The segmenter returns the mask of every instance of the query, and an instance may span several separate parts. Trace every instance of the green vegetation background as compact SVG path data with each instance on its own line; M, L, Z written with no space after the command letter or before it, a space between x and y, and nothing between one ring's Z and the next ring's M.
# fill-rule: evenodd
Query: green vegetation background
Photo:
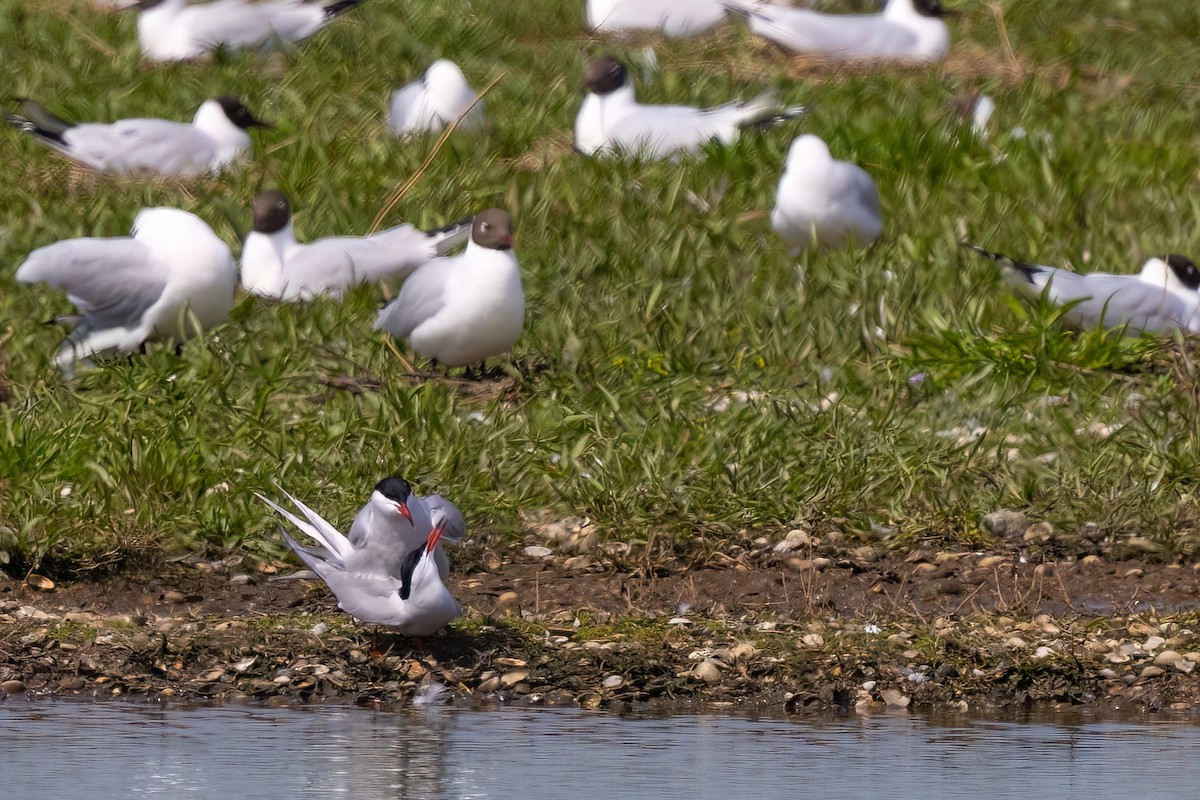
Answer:
M221 177L178 183L94 177L7 128L0 135L0 366L0 570L60 573L135 566L190 552L280 555L276 522L251 493L284 487L344 525L376 479L398 469L424 492L442 492L459 503L476 533L518 538L525 513L590 516L605 537L699 557L751 531L777 535L798 523L893 547L982 544L981 514L1016 507L1069 531L1093 521L1113 544L1168 558L1195 553L1200 429L1194 356L1183 343L1062 334L1051 312L1013 300L992 265L955 247L959 238L1054 265L1132 273L1152 253L1200 253L1197 128L1200 105L1200 15L1189 3L1013 0L960 5L950 57L939 66L851 71L790 58L735 26L696 39L604 41L586 33L583 0L489 3L467 0L369 0L302 46L282 54L232 53L206 63L157 66L139 60L133 16L55 0L0 0L0 82L6 94L37 98L68 119L188 118L202 99L233 92L278 130L256 134L253 160ZM39 323L69 308L61 293L11 280L28 251L67 236L123 236L140 206L173 205L199 213L237 250L255 192L276 185L292 197L300 238L364 232L392 193L428 156L436 137L399 141L383 122L390 92L441 56L457 61L477 88L503 75L485 101L490 127L478 135L456 133L386 221L438 225L494 204L513 212L530 312L502 381L476 388L407 379L393 351L369 328L381 291L365 286L344 300L285 306L241 296L228 323L177 355L159 346L64 383L51 362L62 332ZM770 88L813 111L809 117L682 164L590 161L570 151L585 59L609 50L630 60L641 100L713 105ZM878 245L795 261L767 224L788 143L805 130L824 137L836 156L861 163L876 179L887 219ZM997 101L990 140L977 139L947 105L954 93L983 90Z

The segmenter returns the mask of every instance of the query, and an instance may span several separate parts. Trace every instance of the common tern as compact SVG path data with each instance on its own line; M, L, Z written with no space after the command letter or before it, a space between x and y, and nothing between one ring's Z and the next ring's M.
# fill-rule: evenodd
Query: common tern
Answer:
M1144 332L1164 334L1179 330L1186 332L1200 332L1200 271L1188 257L1175 254L1149 259L1138 276L1096 272L1083 274L1062 269L1022 262L962 241L960 245L999 264L1008 283L1026 297L1035 300L1043 297L1055 306L1068 306L1062 317L1064 324L1077 329L1100 328L1123 328L1125 335L1136 336Z
M882 220L877 190L871 177L857 165L833 159L825 142L815 135L805 134L792 141L777 192L776 203L771 216L772 228L792 246L793 254L809 249L837 248L851 240L866 244L877 238L882 231Z
M20 100L20 113L6 114L8 123L74 160L96 170L113 173L146 172L164 176L187 177L220 170L240 157L250 146L249 128L271 126L255 118L241 101L231 96L222 96L202 103L190 124L155 118L130 118L111 123L73 123L61 119L31 100Z
M460 222L432 232L422 231L411 225L404 224L363 237L330 237L303 244L296 240L290 206L285 195L277 190L267 190L257 195L253 204L253 228L244 241L241 259L241 276L243 287L254 294L289 301L309 298L323 294L338 295L360 283L383 279L399 282L422 264L449 251L469 238L471 221Z
M302 511L308 521L301 520L261 494L257 496L321 545L319 550L306 548L284 531L283 538L296 555L326 583L338 599L339 607L362 622L391 627L406 635L419 637L431 635L460 615L461 607L444 583L434 558L444 528L432 527L423 543L405 553L397 576L356 570L351 564L356 551L347 538L300 501L285 492L290 501Z
M887 59L921 61L941 60L949 48L949 31L942 17L948 14L939 0L889 0L882 13L859 15L821 13L805 9L789 8L751 0L725 0L726 8L747 18L750 31L794 52L846 59Z
M269 0L257 3L246 0L220 0L190 6L187 0L139 0L138 34L143 56L156 61L178 61L198 58L219 47L233 49L274 46L280 43L296 43L314 34L337 15L358 5L362 0L341 0L325 5L295 0Z
M435 259L419 266L403 284L397 297L379 313L373 328L386 331L396 338L408 339L415 353L446 366L471 365L507 351L521 335L524 318L524 297L519 268L513 249L512 220L508 213L499 209L490 209L475 215L466 251L460 255Z
M43 283L65 290L80 314L61 320L75 325L54 361L68 374L75 362L109 350L132 352L151 339L183 341L226 320L232 305L238 275L231 251L202 220L188 212L170 208L143 209L136 218L129 238L80 238L60 241L33 251L15 273L16 280L23 283Z
M441 59L432 64L420 79L406 85L395 92L391 99L388 123L395 132L402 136L427 132L438 133L465 113L457 128L470 130L480 127L484 122L482 101L474 104L477 94L469 85L460 68L452 61Z
M626 66L615 57L605 56L594 60L587 67L584 84L588 92L575 122L575 146L584 155L594 155L616 151L654 159L699 152L706 143L715 140L727 145L733 143L744 128L773 124L802 115L804 108L782 108L770 92L748 101L738 101L708 109L674 105L638 105Z
M442 508L436 520L427 499L419 497L412 492L410 484L398 475L384 478L376 484L368 501L358 512L347 534L347 539L355 550L355 563L370 564L360 568L365 571L380 571L396 577L405 555L423 542L439 520L444 520L443 529L457 522ZM433 554L440 576L445 579L449 572L449 562L443 548L439 546ZM452 534L446 541L456 541L462 535L448 530ZM439 501L450 502L438 496ZM457 512L457 507L449 504Z

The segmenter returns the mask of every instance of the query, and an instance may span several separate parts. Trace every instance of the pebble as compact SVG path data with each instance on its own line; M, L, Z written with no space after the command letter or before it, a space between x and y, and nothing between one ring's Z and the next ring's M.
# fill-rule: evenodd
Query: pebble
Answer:
M894 689L886 689L881 692L881 696L884 702L888 707L899 708L907 708L912 699L898 690Z
M784 539L777 543L773 548L774 552L790 552L803 548L812 546L813 542L812 538L806 531L799 529L795 529L788 532Z
M1171 665L1182 660L1182 655L1176 651L1172 650L1163 650L1153 659L1153 664L1161 666Z
M801 641L805 647L814 648L821 648L824 644L824 639L822 635L818 633L810 633L802 635Z
M1010 559L1004 556L994 555L986 556L979 560L978 565L981 568L991 568L1000 566L1008 563Z
M832 563L829 558L820 558L808 559L794 558L788 559L785 563L791 569L798 572L819 571L826 569Z
M504 673L500 678L501 685L505 688L510 688L523 681L529 677L530 673L529 669L518 669Z
M692 671L693 675L708 683L716 683L720 678L720 670L716 663L711 660L706 659L695 666Z
M606 677L602 682L602 686L606 689L611 689L609 690L620 688L624 683L624 679L622 676L613 674Z
M1144 650L1149 651L1157 650L1165 645L1166 641L1163 637L1156 635L1151 635L1142 646Z
M1032 657L1035 659L1043 659L1053 655L1055 651L1050 646L1039 646L1034 652Z
M1196 667L1196 662L1190 660L1182 659L1173 663L1173 667L1178 671L1185 674L1191 674Z
M668 625L688 625L692 624L690 619L683 617L674 617L668 621Z
M518 601L518 594L514 591L506 591L497 596L497 604L503 606L507 606L516 605Z
M1131 568L1123 574L1122 578L1129 579L1135 579L1143 577L1145 573L1143 569L1139 568Z
M500 676L494 676L483 681L478 685L477 690L478 691L485 694L493 692L499 688L500 688Z
M1102 564L1103 560L1100 556L1093 554L1085 556L1081 561L1081 564L1085 566L1096 566Z
M184 602L185 598L184 594L176 590L167 590L162 595L161 600L166 603L176 604Z
M1157 677L1165 674L1165 670L1163 668L1155 666L1147 666L1141 671L1140 676L1142 678L1148 678Z
M741 642L730 649L729 653L732 659L737 660L753 657L759 650L752 644L748 642Z
M1024 532L1022 538L1027 543L1047 543L1053 540L1054 536L1054 528L1050 523L1044 522L1038 522L1028 527Z
M544 559L552 555L553 551L549 548L538 545L530 545L523 549L524 554L532 557Z
M982 526L993 535L1006 539L1015 539L1022 536L1030 525L1029 517L1023 513L1006 509L1001 509L983 516Z

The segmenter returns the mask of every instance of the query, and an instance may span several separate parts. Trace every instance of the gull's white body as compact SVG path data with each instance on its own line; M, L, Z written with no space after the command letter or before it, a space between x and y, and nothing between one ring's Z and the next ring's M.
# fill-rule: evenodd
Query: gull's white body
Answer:
M642 30L656 30L671 38L686 37L700 34L721 23L727 18L726 10L721 0L587 0L587 22L592 30L605 33L617 33Z
M882 13L862 15L836 15L743 0L725 0L731 10L747 15L750 31L792 51L848 59L894 59L932 61L942 59L949 47L949 30L942 19L918 14L910 0L890 0Z
M585 156L620 151L654 159L699 152L706 143L715 140L727 145L735 142L745 125L761 119L780 107L772 94L766 94L749 101L739 101L708 109L674 105L642 105L637 102L632 84L627 83L611 93L602 95L588 92L575 123L575 145Z
M498 250L482 247L469 240L465 252L457 256L435 259L419 267L402 286L399 295L379 313L373 328L386 330L397 338L408 338L414 352L450 367L477 363L506 352L520 336L524 319L524 296L518 263L512 249Z
M232 306L238 273L230 250L203 221L188 212L167 208L152 208L139 212L130 238L86 238L65 240L33 251L16 272L16 280L25 283L43 282L64 290L83 316L55 360L66 371L74 362L108 350L132 351L148 340L158 339L182 341L225 321Z
M1179 330L1186 332L1200 332L1200 292L1188 289L1171 276L1160 259L1149 259L1140 275L1125 275L1096 272L1083 274L1047 266L1020 263L1000 254L992 253L972 245L964 245L1001 265L1006 282L1024 296L1035 301L1042 297L1054 305L1076 304L1065 312L1062 318L1065 325L1078 329L1124 327L1126 335L1136 336L1144 332L1164 334Z
M476 129L484 122L482 102L470 107L477 97L459 67L449 60L441 59L430 66L421 79L408 84L395 92L391 99L388 123L398 135L405 135L429 132L439 132L465 112L469 106L471 109L458 124L459 128Z
M771 215L772 228L791 245L794 253L804 250L835 248L852 241L866 244L877 238L882 230L882 220L877 190L871 177L857 165L833 159L825 143L817 135L805 134L792 143L777 192L776 204Z
M306 299L322 294L339 295L357 284L382 279L402 281L421 265L462 243L470 234L469 224L455 231L430 234L406 223L365 237L331 237L303 244L296 240L291 221L275 233L250 232L244 242L241 260L241 276L244 289L257 295L288 301Z
M304 514L306 520L302 520L263 496L259 497L320 545L321 551L308 550L284 532L285 540L307 566L323 579L338 599L340 608L363 622L392 627L409 636L429 636L444 627L461 613L461 607L445 585L433 557L428 553L423 553L412 575L409 599L400 598L401 579L375 571L363 572L352 566L356 550L347 538L303 503L285 492L290 501Z
M250 148L251 140L246 130L234 124L215 100L207 100L199 107L191 124L152 118L133 118L110 123L86 123L74 126L63 132L64 145L52 144L58 151L95 170L114 173L149 172L165 176L186 177L220 170L243 155Z
M326 24L329 18L323 6L298 0L271 0L255 3L244 0L222 0L190 6L186 0L166 0L160 4L140 12L138 19L138 34L143 54L150 59L158 61L188 60L200 57L219 46L236 49L269 45L280 42L298 42L310 36Z

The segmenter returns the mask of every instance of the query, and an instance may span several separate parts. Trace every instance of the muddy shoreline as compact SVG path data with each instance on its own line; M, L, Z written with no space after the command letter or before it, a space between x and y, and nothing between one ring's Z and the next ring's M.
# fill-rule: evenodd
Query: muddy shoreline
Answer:
M319 582L287 579L279 569L238 558L173 564L150 575L61 583L46 591L31 581L0 581L0 696L139 696L187 701L237 701L273 705L334 702L386 707L405 704L433 681L448 687L441 700L466 705L511 704L630 708L733 708L788 713L926 708L977 712L1048 704L1128 711L1200 711L1200 572L1190 564L1165 565L1092 556L1035 562L1019 554L921 552L900 556L867 548L831 555L746 549L699 568L662 566L640 573L598 555L537 557L517 547L486 549L451 583L466 612L449 631L419 643L357 624L345 616Z

